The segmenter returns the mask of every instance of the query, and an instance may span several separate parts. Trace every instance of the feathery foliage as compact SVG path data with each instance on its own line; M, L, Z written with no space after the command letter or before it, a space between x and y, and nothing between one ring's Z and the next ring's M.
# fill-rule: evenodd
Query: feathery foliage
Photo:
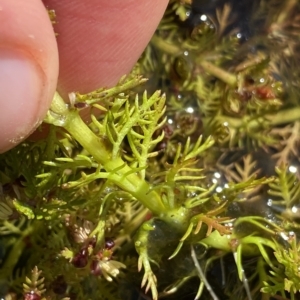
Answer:
M300 292L299 258L300 244L299 209L300 205L299 158L299 73L298 62L300 6L296 0L214 1L171 0L156 33L131 74L122 77L116 87L99 89L87 94L71 93L69 105L56 93L44 122L50 124L47 137L39 141L26 141L0 157L0 297L7 299L108 299L209 299L298 299ZM90 125L82 120L80 112L84 109L90 112ZM54 22L55 11L50 11L50 18Z

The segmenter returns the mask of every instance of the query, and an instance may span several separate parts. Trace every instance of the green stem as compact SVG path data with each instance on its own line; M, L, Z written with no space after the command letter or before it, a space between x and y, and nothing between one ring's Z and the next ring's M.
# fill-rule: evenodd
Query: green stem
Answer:
M22 231L12 223L11 223L8 221L4 221L3 223L4 227L10 231L11 233L16 234L22 234Z
M196 63L200 65L207 73L216 77L226 83L230 86L234 86L237 84L237 80L236 76L211 63L205 60L205 55L203 55L196 59ZM154 35L151 42L155 44L156 47L160 49L164 52L171 55L176 56L180 55L185 50L183 50L178 46L174 44L172 44L167 41L156 35Z
M296 107L294 108L293 108L282 110L272 115L267 115L264 117L270 121L270 126L274 126L278 125L287 124L295 121L300 120L300 107ZM230 128L240 128L244 125L242 124L247 124L247 129L252 129L259 128L261 124L262 123L257 120L252 120L247 122L247 118L249 117L247 116L243 118L234 118L226 116L221 115L216 117L221 121L221 123L227 122Z
M229 253L232 252L232 249L230 245L230 239L232 238L227 236L229 235L222 235L216 230L215 230L207 237L201 240L201 243L206 245L206 246L214 248L220 250L222 250Z
M34 228L32 224L31 224L23 231L22 231L20 236L18 236L16 241L13 245L12 249L9 252L8 256L5 260L4 264L1 268L3 272L2 274L1 272L1 278L7 279L12 273L12 271L18 262L23 251L27 244L26 243L26 237L30 236L32 233Z
M159 195L156 191L151 191L150 186L146 181L142 179L119 157L112 159L112 149L107 137L100 137L94 134L88 126L84 123L76 109L69 109L57 92L56 93L45 121L46 122L65 128L83 147L86 150L92 155L97 162L101 164L108 173L110 173L108 178L123 190L128 192L132 195L156 215L164 214L168 211L167 207L163 205L162 201Z
M207 61L203 60L202 60L200 61L199 62L200 66L208 73L216 77L230 86L234 86L237 84L237 80L236 76L211 63Z
M182 53L183 51L180 47L174 44L168 42L162 38L156 35L155 34L152 38L151 43L152 43L158 48L164 52L168 53L168 54L177 56L178 55Z

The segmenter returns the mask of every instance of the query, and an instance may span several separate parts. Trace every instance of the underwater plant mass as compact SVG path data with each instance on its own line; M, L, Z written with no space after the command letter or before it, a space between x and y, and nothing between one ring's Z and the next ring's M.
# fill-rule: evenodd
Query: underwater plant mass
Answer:
M157 31L132 72L112 88L101 88L88 94L71 93L69 105L56 93L44 122L50 124L48 137L38 141L26 141L0 156L0 299L46 300L88 299L95 300L180 299L264 299L298 299L300 295L300 173L299 152L300 130L299 54L300 3L296 0L210 0L171 0ZM83 122L80 113L81 109L89 109L92 123Z

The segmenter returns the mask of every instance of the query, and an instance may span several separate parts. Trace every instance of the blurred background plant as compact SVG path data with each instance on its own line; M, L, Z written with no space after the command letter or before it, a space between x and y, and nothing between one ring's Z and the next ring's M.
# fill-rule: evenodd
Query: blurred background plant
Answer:
M298 299L300 287L299 236L300 205L299 158L299 47L300 5L297 0L193 0L171 0L160 26L131 74L121 79L116 87L109 89L102 88L86 95L71 93L68 107L57 94L44 122L51 123L48 137L37 142L26 141L0 157L0 296L4 299L115 299ZM90 108L92 122L88 127L80 118L79 111L86 107ZM95 110L102 110L99 118L92 116Z

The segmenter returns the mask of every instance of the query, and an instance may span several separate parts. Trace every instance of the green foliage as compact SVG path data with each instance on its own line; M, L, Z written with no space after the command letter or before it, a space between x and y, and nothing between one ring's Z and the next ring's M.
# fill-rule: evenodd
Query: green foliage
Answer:
M227 2L222 6L216 5L213 12L202 3L201 19L189 0L172 0L154 37L130 75L122 77L116 87L99 89L87 94L71 93L68 105L57 93L44 121L49 124L49 134L40 141L26 141L0 157L0 297L22 299L93 299L97 300L151 298L185 299L191 295L196 299L297 299L300 293L299 256L300 247L299 204L300 195L299 168L299 101L296 89L299 71L293 69L298 47L299 4L292 0L282 4L263 0L249 16L249 26L254 26L248 33L238 21L239 9ZM81 109L89 109L91 123L87 124L81 117Z
M40 272L36 266L32 271L32 273L31 278L26 277L25 280L26 283L23 284L23 289L26 299L26 294L29 295L33 295L40 296L46 291L44 288L44 277L41 277L41 270Z
M99 131L106 134L113 147L112 152L112 159L115 159L119 154L121 145L126 137L128 141L132 155L132 157L126 156L126 159L134 163L131 167L140 169L139 175L144 179L145 177L145 170L148 158L157 156L157 152L151 152L159 142L161 142L164 137L164 132L155 138L153 136L164 124L166 119L161 119L165 112L165 95L160 97L160 91L148 98L146 92L145 92L142 98L142 103L139 103L139 99L137 95L134 102L134 106L130 107L126 98L116 100L104 119L102 124L95 119L94 120Z
M286 249L284 249L277 244L275 250L274 254L277 260L278 264L271 269L269 277L269 282L264 282L265 286L262 289L263 292L272 294L273 296L280 292L285 298L288 292L292 300L297 298L297 294L300 290L300 284L299 261L299 243L297 243L295 236L290 236L288 241Z
M293 206L298 204L300 193L300 184L295 174L289 171L287 167L281 168L277 166L276 171L278 176L277 180L273 183L270 184L270 190L267 192L274 197L271 204L280 206L284 209L291 210Z

